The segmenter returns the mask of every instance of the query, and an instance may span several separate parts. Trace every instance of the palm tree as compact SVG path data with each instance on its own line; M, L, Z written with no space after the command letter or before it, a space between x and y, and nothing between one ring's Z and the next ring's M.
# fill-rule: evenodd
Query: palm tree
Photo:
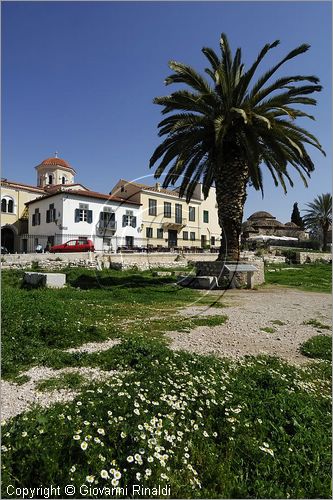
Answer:
M286 193L286 180L293 186L287 167L291 165L299 174L305 185L315 167L305 148L305 144L310 144L324 153L317 139L310 132L294 124L297 117L315 118L299 109L299 104L316 105L316 100L307 96L322 89L316 76L284 76L271 83L266 83L283 64L308 50L310 45L303 44L290 52L252 84L253 76L258 66L268 52L279 44L278 40L264 46L254 63L245 72L240 48L232 55L226 35L222 33L220 41L221 58L210 48L201 49L211 65L205 71L211 80L205 78L188 65L173 61L168 64L174 73L165 80L166 85L180 83L189 86L190 90L182 88L167 96L154 98L154 103L163 106L162 114L171 114L158 124L159 136L166 136L164 140L155 150L150 160L150 168L156 164L155 177L159 178L168 166L163 187L173 185L181 179L179 194L190 201L197 183L201 181L203 185L203 195L207 197L211 186L215 184L219 224L222 230L222 238L219 259L239 260L239 239L247 188L249 184L263 193L262 166L266 166L276 185L280 184Z
M319 228L322 235L323 241L323 245L322 250L326 252L328 248L327 244L328 234L330 227L332 223L332 196L329 192L316 197L313 202L306 204L309 208L303 211L307 213L303 216L303 220L307 228L315 230Z

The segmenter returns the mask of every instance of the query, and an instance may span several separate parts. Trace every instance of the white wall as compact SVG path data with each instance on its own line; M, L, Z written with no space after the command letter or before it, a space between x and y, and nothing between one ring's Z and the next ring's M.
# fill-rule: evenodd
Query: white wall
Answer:
M141 226L142 220L139 205L103 200L91 197L79 196L64 192L46 199L39 200L29 206L29 232L30 238L40 236L40 243L44 246L48 238L41 238L45 235L48 236L61 235L56 238L55 244L63 243L75 237L73 235L90 237L95 243L95 248L97 251L110 250L110 248L103 243L103 237L111 237L111 249L116 250L116 246L125 245L126 236L132 236L134 239L134 245L139 245L139 240L141 237ZM109 207L115 212L116 228L115 233L103 234L100 237L97 232L97 226L99 222L100 214L104 207ZM80 203L87 204L89 210L93 210L93 218L92 223L84 222L75 222L75 210L79 208ZM131 210L136 218L136 227L122 227L122 218L127 210ZM56 210L57 224L54 222L46 223L46 212L52 202ZM32 214L34 214L37 207L41 215L41 224L36 226L32 226Z

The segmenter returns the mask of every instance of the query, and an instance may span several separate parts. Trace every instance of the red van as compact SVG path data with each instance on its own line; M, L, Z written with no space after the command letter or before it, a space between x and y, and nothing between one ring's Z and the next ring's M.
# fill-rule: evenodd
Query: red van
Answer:
M92 241L88 239L84 238L80 238L76 239L70 240L69 241L63 244L57 245L52 246L49 251L51 253L78 252L86 252L90 251L94 252L94 245Z

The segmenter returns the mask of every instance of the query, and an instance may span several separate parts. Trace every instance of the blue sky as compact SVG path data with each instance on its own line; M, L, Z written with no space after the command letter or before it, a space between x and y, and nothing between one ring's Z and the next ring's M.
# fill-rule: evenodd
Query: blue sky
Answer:
M160 107L152 103L154 96L169 94L173 87L164 88L163 80L170 72L167 63L171 59L186 62L202 72L206 60L200 50L205 45L218 50L219 33L226 32L233 49L242 47L245 64L251 64L264 44L280 38L281 44L271 52L258 74L274 64L289 51L304 42L311 45L311 50L288 63L280 74L316 74L325 88L317 97L318 107L309 109L317 121L301 123L317 136L327 153L326 158L314 149L308 149L317 167L307 190L294 173L295 187L285 196L281 188L275 188L269 177L265 175L265 196L263 201L259 192L249 189L245 210L246 217L256 210L267 210L283 222L289 221L293 203L297 201L301 209L317 195L331 190L331 87L331 3L318 1L276 2L11 2L2 2L2 177L32 184L36 182L34 167L56 151L77 170L76 180L97 191L109 192L119 178L133 179L146 176L146 183L155 183L148 165L150 156L159 142L157 125L161 118Z

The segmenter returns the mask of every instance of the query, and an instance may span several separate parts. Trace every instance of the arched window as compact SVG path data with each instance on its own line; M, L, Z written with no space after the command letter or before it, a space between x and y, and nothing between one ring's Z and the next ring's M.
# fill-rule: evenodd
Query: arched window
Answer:
M49 185L53 184L53 176L50 174L48 177L48 184L51 184Z
M9 199L8 202L8 211L9 213L13 213L14 211L14 203L12 199Z
M5 195L1 200L1 212L6 213L14 213L14 208L15 210L14 204L14 200L12 197Z
M64 175L62 178L62 184L66 184L66 178Z

